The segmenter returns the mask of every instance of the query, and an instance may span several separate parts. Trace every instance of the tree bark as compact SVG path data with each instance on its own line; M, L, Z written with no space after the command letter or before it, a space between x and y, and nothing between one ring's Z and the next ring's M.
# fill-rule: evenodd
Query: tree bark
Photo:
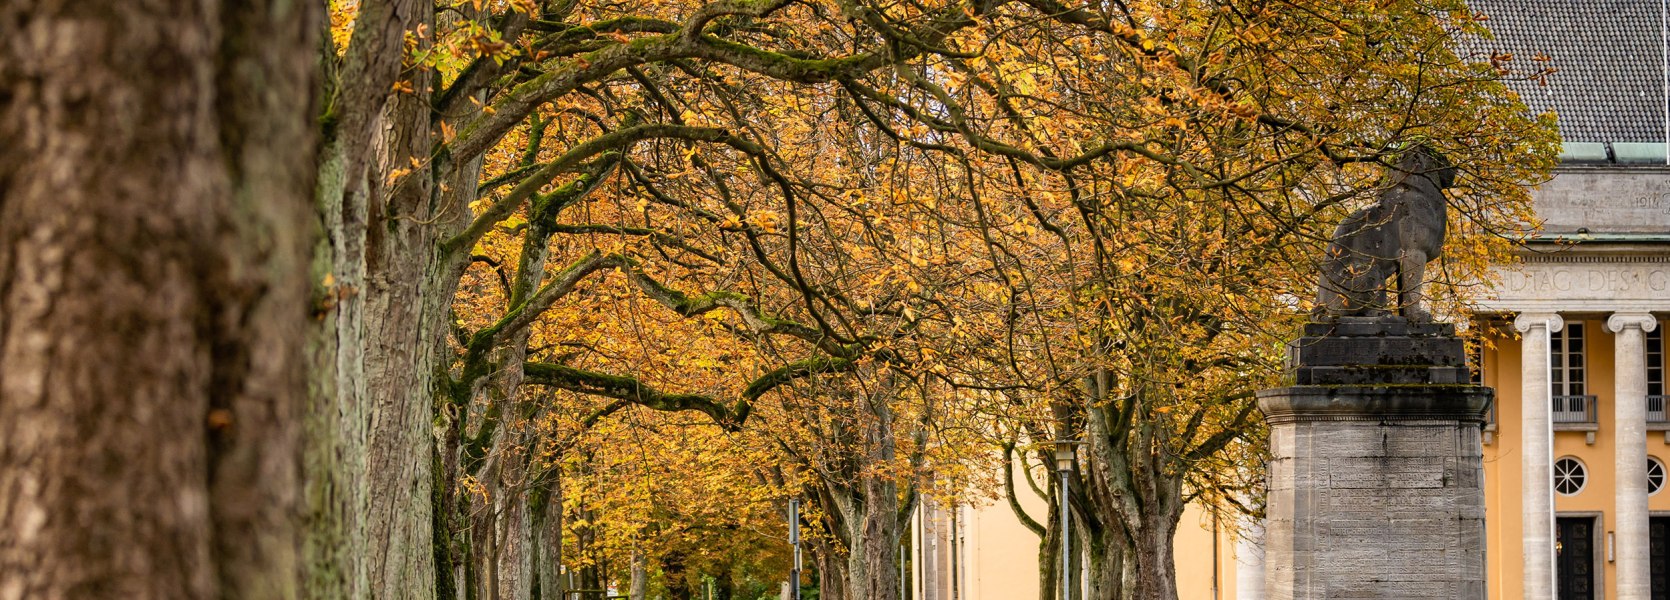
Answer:
M1126 554L1124 543L1115 543L1108 541L1106 533L1092 535L1088 537L1089 549L1088 566L1089 594L1086 600L1120 600L1123 595L1123 579Z
M312 99L319 9L310 3L177 1L90 6L73 3L0 7L0 159L0 415L0 587L0 598L297 598L301 593L300 422L306 391L304 347L308 305L308 201L314 178Z
M1152 511L1141 515L1141 525L1132 532L1134 550L1132 554L1135 578L1132 583L1136 597L1166 600L1178 598L1173 551L1176 524L1181 513L1181 504L1172 500L1163 501ZM1172 503L1178 505L1174 511L1171 507Z
M868 548L861 538L853 537L855 547L848 552L846 563L846 579L844 585L847 600L870 600L868 582L870 574ZM864 521L862 514L855 522L861 525Z
M534 411L533 404L523 398L522 387L530 329L523 328L510 333L508 341L491 353L491 375L476 394L479 405L497 407L505 416L496 423L482 425L492 430L491 467L476 475L489 490L486 505L473 512L477 521L471 529L477 534L471 558L491 587L480 597L498 600L530 600L535 581L533 554L534 531L529 506L532 491L528 485L529 467L539 437L527 428ZM544 281L545 266L549 253L550 223L535 222L526 236L512 288L510 306L523 306ZM472 161L458 182L462 189L472 189L481 161ZM475 551L491 547L490 555ZM460 204L468 205L467 199L459 199Z
M1090 411L1089 428L1092 495L1088 504L1098 513L1097 517L1122 539L1130 551L1120 554L1126 574L1122 585L1137 599L1175 600L1177 596L1173 547L1176 526L1183 512L1181 475L1167 475L1162 464L1171 458L1160 452L1146 452L1148 448L1163 445L1154 426L1139 424L1124 432L1114 432L1109 426L1111 408L1097 408ZM1109 557L1102 568L1111 571L1115 566ZM1143 451L1126 453L1124 443Z
M1059 519L1053 519L1051 523L1047 526L1046 535L1040 540L1038 556L1039 590L1039 600L1060 600L1059 594L1057 590L1060 568L1060 534ZM1048 505L1051 511L1059 510L1053 500Z
M551 465L541 484L537 487L536 501L533 505L536 555L534 562L538 586L537 598L544 600L565 600L565 586L562 575L563 539L563 497L560 465Z
M849 522L860 524L862 529L854 539L855 545L861 547L853 553L862 556L863 567L862 580L854 579L855 586L862 585L863 595L854 594L854 600L898 600L900 596L900 583L897 576L898 548L900 537L899 488L889 469L865 474L864 513L861 518ZM898 451L892 410L888 404L889 394L879 393L870 397L871 425L866 437L870 450L868 464L873 467L893 464Z
M900 584L898 577L898 546L901 534L899 486L887 465L893 465L897 456L897 438L894 429L894 414L888 403L892 399L891 381L884 375L884 388L858 397L855 408L861 415L862 454L852 457L856 481L825 480L824 485L834 509L841 512L839 521L848 527L843 537L848 549L845 564L845 600L899 600Z
M641 549L634 549L631 558L631 565L629 595L629 600L646 600L647 596L648 586L647 557Z
M426 140L411 123L429 124L429 111L409 101L404 108L390 109L391 90L403 67L405 33L427 25L433 8L417 0L361 3L349 48L321 94L333 100L320 119L326 126L314 203L324 236L314 250L313 276L322 285L314 306L318 319L309 341L312 370L306 437L308 597L323 599L432 597L438 578L452 576L435 570L431 497L430 394L432 350L422 342L437 343L432 324L420 326L418 313L450 302L450 298L423 298L421 289L433 287L423 273L431 252L421 245L423 232L411 224L393 228L384 220L392 215L385 175L389 163L427 154ZM427 196L426 178L419 176L415 186L393 190L401 197ZM337 67L332 47L317 48L327 66Z

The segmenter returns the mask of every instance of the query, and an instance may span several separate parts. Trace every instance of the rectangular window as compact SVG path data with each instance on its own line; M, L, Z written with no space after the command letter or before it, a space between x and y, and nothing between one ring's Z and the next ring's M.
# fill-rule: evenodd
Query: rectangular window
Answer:
M1647 378L1647 396L1665 396L1665 370L1664 323L1660 323L1653 331L1646 334L1645 342Z
M1550 335L1551 355L1551 378L1554 396L1580 396L1586 394L1584 339L1584 331L1583 322L1568 322L1563 329Z

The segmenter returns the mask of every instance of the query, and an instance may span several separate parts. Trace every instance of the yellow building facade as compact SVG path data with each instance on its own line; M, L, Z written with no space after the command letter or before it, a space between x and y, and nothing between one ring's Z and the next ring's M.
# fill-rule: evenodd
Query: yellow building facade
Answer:
M1615 407L1619 399L1616 383L1616 333L1606 330L1611 315L1575 313L1562 317L1564 327L1554 335L1551 365L1580 356L1586 367L1581 377L1582 394L1550 394L1549 401L1564 411L1550 411L1555 473L1552 501L1556 529L1555 579L1547 585L1563 593L1555 597L1584 597L1583 589L1591 589L1593 598L1618 597L1617 563L1618 557L1617 505L1630 499L1619 497L1619 480L1624 477L1647 481L1650 473L1618 473L1615 464L1620 449ZM1525 366L1523 339L1497 338L1495 348L1483 351L1483 382L1497 389L1499 400L1485 453L1489 589L1491 598L1520 598L1534 595L1527 590L1541 582L1527 582L1523 565L1526 552L1524 522L1510 517L1523 514L1527 489L1523 479L1524 419L1523 392L1522 370ZM1670 460L1670 443L1666 443L1667 426L1663 418L1662 374L1650 388L1659 393L1645 399L1651 416L1644 424L1646 456L1658 474L1644 489L1653 526L1663 527L1670 515L1670 493L1661 493L1664 460ZM1670 575L1670 557L1659 551L1648 556L1654 580ZM1660 584L1649 592L1654 599L1670 592ZM1662 327L1652 339L1656 348L1662 348ZM1568 539L1574 533L1586 533L1587 540ZM1575 349L1558 347L1562 342L1572 344L1576 333ZM1588 566L1570 564L1572 560L1587 560ZM1655 363L1662 365L1662 350L1658 351ZM1649 538L1649 544L1665 543Z
M1039 600L1039 537L1024 527L1005 502L986 502L947 507L924 501L911 520L911 538L908 550L908 597L914 600ZM1224 513L1217 516L1200 506L1189 505L1181 519L1174 553L1180 599L1211 599L1262 598L1262 563L1256 536L1241 535L1259 530L1255 523L1226 521L1238 518ZM1032 492L1025 483L1018 482L1018 501L1034 520L1047 519L1045 500ZM1081 587L1072 598L1087 597ZM1255 594L1245 594L1249 582Z

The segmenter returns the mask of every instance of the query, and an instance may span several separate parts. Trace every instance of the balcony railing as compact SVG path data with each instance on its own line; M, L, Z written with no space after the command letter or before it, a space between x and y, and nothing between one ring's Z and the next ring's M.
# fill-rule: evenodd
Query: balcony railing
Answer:
M1670 416L1667 416L1666 409L1667 400L1670 396L1660 395L1650 395L1646 397L1647 403L1647 415L1646 422L1653 424L1663 424L1670 423Z
M1590 395L1561 395L1552 397L1552 408L1551 421L1556 424L1594 424L1598 413L1596 396Z

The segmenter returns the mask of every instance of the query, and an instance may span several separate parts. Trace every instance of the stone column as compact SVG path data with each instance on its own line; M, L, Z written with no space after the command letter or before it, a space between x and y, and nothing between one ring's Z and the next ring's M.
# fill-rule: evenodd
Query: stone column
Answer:
M1647 313L1615 313L1607 320L1607 329L1615 334L1615 465L1616 491L1614 521L1618 598L1622 600L1651 600L1649 552L1649 522L1647 478L1645 333L1656 329L1656 320Z
M1312 323L1291 350L1290 386L1259 392L1259 403L1270 426L1271 449L1265 539L1266 595L1278 599L1397 598L1401 600L1485 600L1484 509L1481 432L1492 391L1469 383L1462 343L1448 324L1416 324L1394 318L1340 317L1336 324Z
M1522 313L1514 322L1522 338L1521 365L1521 388L1522 538L1523 599L1528 600L1552 600L1554 587L1554 561L1552 487L1551 390L1549 377L1550 335L1563 329L1563 319L1556 313Z

